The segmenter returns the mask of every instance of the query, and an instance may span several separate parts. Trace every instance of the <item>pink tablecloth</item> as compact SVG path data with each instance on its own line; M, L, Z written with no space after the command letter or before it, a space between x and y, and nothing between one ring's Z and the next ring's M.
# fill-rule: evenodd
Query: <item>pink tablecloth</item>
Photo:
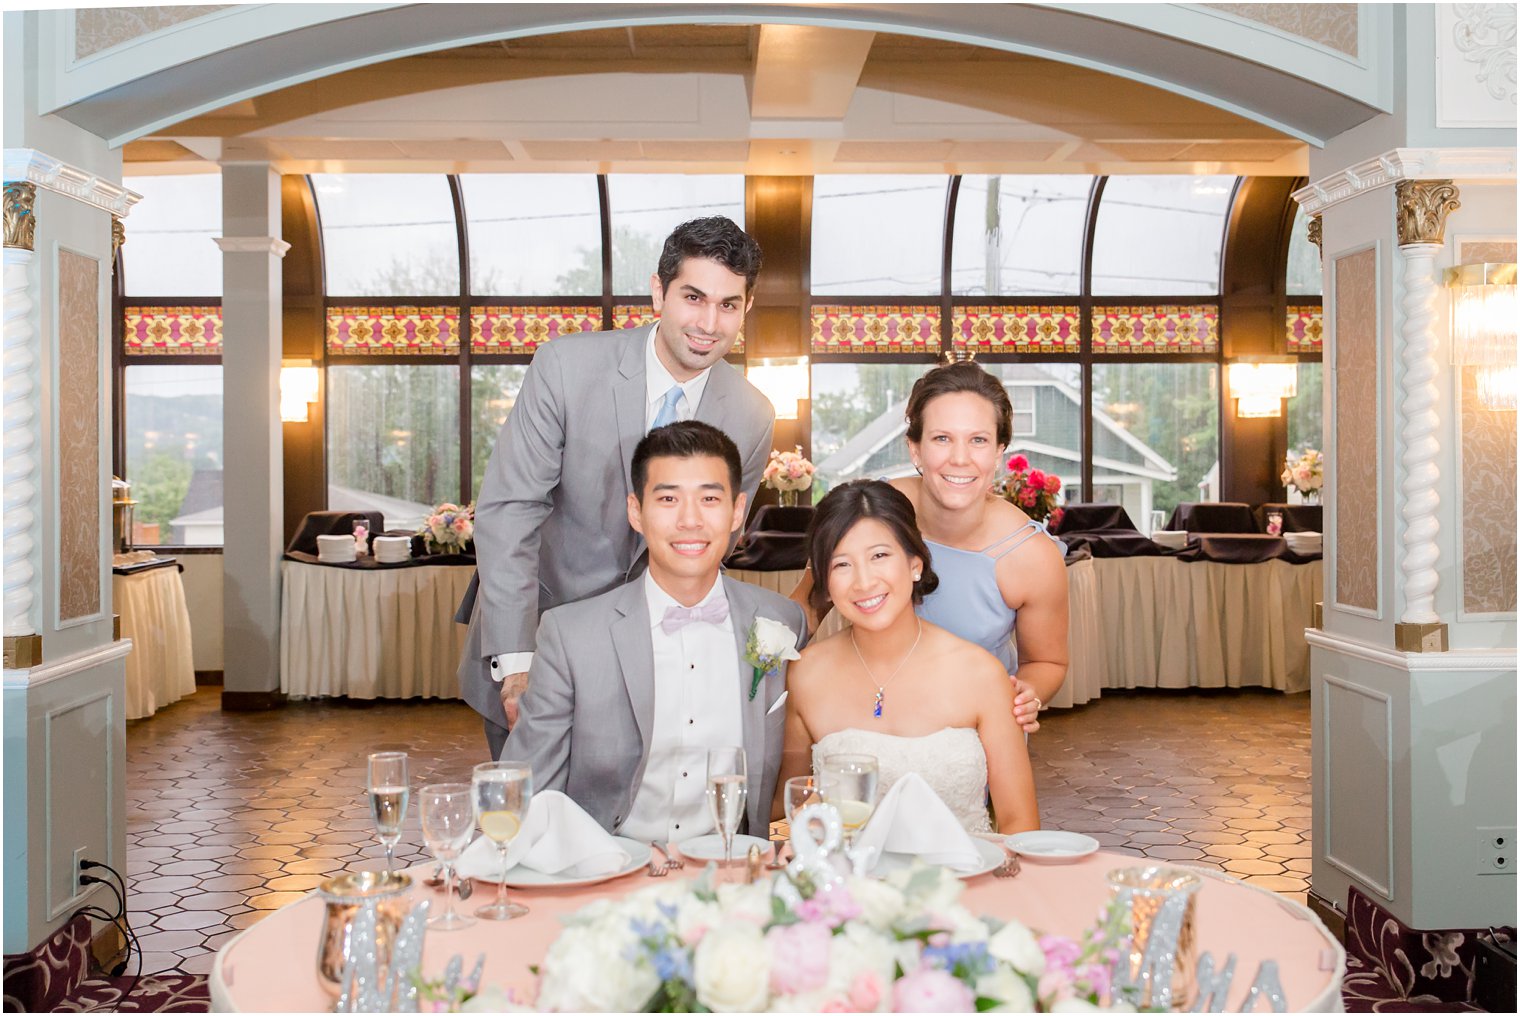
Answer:
M1211 870L1197 869L1207 877L1198 897L1197 919L1200 945L1221 961L1230 952L1238 955L1237 974L1226 1010L1238 1011L1261 959L1277 959L1289 1007L1296 1011L1342 1011L1340 988L1345 952L1307 909L1267 891L1255 889ZM315 961L324 905L315 895L279 910L231 941L220 951L211 978L212 1011L327 1011L333 1003L318 984ZM561 890L511 891L514 897L532 908L529 916L506 923L482 922L457 932L428 934L424 955L424 975L438 977L451 955L463 952L468 970L478 953L486 953L485 982L516 989L519 998L530 997L534 979L527 967L539 960L563 926L559 918L608 893L628 893L651 883L639 873L596 886ZM1038 930L1075 936L1090 925L1107 898L1106 872L1141 862L1135 857L1101 853L1067 866L1026 864L1017 878L1001 880L989 875L970 880L964 902L973 913L1018 920ZM478 885L465 910L474 908L494 890L494 886ZM418 898L442 899L419 885Z

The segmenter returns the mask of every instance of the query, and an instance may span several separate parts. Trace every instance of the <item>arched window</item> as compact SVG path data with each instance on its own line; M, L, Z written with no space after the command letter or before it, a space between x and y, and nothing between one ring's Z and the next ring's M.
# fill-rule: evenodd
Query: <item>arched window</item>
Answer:
M954 296L1075 296L1080 292L1083 230L1092 183L1089 177L1004 175L1000 176L962 176L957 194L950 288Z
M1287 319L1287 341L1289 349L1299 354L1297 395L1286 402L1288 458L1295 458L1307 448L1323 450L1323 368L1321 359L1323 323L1322 308L1322 275L1320 250L1310 241L1308 234L1309 217L1298 208L1290 236L1286 265Z
M313 175L312 180L320 210L326 290L331 295L342 297L433 297L458 296L460 287L457 225L447 177L440 175Z
M942 285L942 259L947 178L931 176L847 175L815 177L813 191L811 272L813 296L920 297L938 296Z
M585 174L465 174L460 177L466 213L470 260L470 290L474 297L575 297L598 300L603 290L601 214L596 177Z
M645 175L625 174L608 176L612 242L613 293L617 296L648 298L652 274L667 236L676 226L691 219L722 215L744 226L744 176L734 175Z
M1226 218L1235 178L1223 176L1117 176L1108 178L1099 203L1092 267L1092 293L1096 296L1192 296L1217 295L1220 284L1220 259Z

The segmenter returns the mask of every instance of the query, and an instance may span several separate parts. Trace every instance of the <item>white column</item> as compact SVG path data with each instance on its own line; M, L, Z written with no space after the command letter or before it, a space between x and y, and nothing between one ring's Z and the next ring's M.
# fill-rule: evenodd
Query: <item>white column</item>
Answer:
M12 246L9 234L4 250L3 417L4 421L3 512L3 630L5 638L34 635L39 631L34 609L36 577L34 531L37 519L38 477L38 435L37 338L32 290L32 266L36 256L29 246ZM6 185L6 203L9 214L13 185ZM29 197L25 214L32 214Z
M280 175L266 162L223 166L223 227L226 235L217 241L223 253L224 535L224 709L269 708L279 703L279 665L280 561L283 551L283 466L278 384L282 342L281 259L289 246L281 240Z
M1401 516L1404 522L1399 563L1405 604L1398 620L1410 624L1433 624L1440 620L1435 608L1438 562L1440 455L1437 379L1441 370L1436 358L1437 341L1435 336L1437 287L1434 280L1434 255L1442 245L1438 243L1413 243L1399 247L1403 256L1403 316L1400 329L1402 373L1398 411L1403 467Z

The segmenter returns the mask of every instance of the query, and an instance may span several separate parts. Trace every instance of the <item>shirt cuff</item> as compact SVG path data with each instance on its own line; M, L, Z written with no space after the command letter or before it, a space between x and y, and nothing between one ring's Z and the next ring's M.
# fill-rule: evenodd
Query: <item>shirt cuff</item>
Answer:
M498 654L490 658L490 675L493 681L500 683L510 674L525 673L530 669L534 653L529 652Z

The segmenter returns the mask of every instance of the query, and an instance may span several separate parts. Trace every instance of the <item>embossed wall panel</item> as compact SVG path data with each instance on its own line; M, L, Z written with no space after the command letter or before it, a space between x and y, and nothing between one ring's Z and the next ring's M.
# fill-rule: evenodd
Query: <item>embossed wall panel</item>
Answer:
M112 715L116 699L109 692L99 692L81 700L68 701L48 710L42 721L44 770L42 774L46 822L46 901L49 920L77 904L71 867L74 849L83 848L87 857L120 867L121 859L114 856L113 809L119 777L114 770L121 762L114 751L113 722L122 723Z
M1477 403L1476 368L1464 368L1461 379L1461 542L1463 611L1474 614L1515 612L1517 608L1516 574L1517 548L1514 507L1517 473L1516 414L1486 410ZM1459 262L1514 262L1518 253L1515 242L1462 242Z
M1334 260L1335 377L1335 446L1332 466L1335 478L1336 554L1335 585L1337 603L1376 614L1379 609L1379 458L1377 250L1367 249Z
M1511 3L1434 4L1434 43L1436 67L1436 118L1438 127L1516 128L1516 6Z
M1392 900L1394 876L1393 797L1393 734L1392 701L1386 693L1327 674L1324 684L1324 703L1321 711L1322 725L1315 747L1324 755L1324 805L1316 834L1324 836L1324 854L1328 862Z
M100 263L97 259L60 249L58 265L59 392L57 402L59 482L59 621L96 615L101 611L100 468Z
M232 5L186 5L176 6L115 7L83 9L75 11L75 58L80 59L120 44L226 8Z
M1284 34L1303 38L1354 57L1358 54L1358 34L1357 3L1328 3L1318 4L1296 3L1216 3L1203 6L1272 28Z

